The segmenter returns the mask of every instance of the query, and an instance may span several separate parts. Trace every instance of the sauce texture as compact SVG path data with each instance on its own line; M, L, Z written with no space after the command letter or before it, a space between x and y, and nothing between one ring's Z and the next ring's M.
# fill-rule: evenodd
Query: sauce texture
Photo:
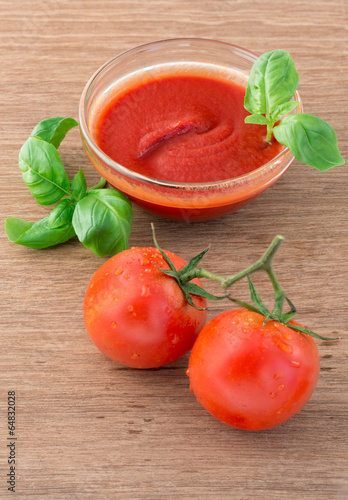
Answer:
M273 159L284 148L273 138L271 143L266 142L266 126L245 124L244 119L249 114L244 107L245 87L233 81L224 81L217 78L194 75L167 75L150 82L132 87L120 95L110 100L102 110L97 123L95 139L99 147L110 157L122 166L146 176L166 181L193 183L211 182L229 179L240 176L258 168Z

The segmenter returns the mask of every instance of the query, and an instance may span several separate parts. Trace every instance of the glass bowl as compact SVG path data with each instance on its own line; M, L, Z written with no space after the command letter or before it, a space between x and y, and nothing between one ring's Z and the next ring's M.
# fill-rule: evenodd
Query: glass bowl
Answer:
M212 72L226 78L239 78L246 87L249 71L258 56L250 51L231 44L213 40L189 38L164 40L146 44L127 51L105 63L90 79L82 92L79 109L80 128L83 146L89 160L96 170L114 187L125 194L135 203L150 213L167 218L189 222L206 220L222 216L235 211L246 205L278 180L292 163L294 157L288 148L284 148L273 160L244 175L221 181L198 183L171 182L145 176L133 171L114 161L99 148L95 140L98 117L108 101L124 89L131 82L146 83L169 71L183 71L190 65L206 75ZM292 113L302 113L302 103L297 91L293 98L301 103Z

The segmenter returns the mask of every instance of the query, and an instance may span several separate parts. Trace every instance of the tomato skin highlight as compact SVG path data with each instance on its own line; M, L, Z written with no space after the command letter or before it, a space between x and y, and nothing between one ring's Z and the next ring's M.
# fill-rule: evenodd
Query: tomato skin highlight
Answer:
M293 330L275 321L269 321L263 326L264 316L243 308L224 312L207 323L200 333L191 352L188 372L190 380L190 387L199 402L216 418L226 424L240 429L256 431L272 428L282 423L298 412L310 398L317 384L320 366L318 349L312 337Z
M94 274L86 290L83 308L85 325L88 333L95 344L107 357L125 366L136 368L155 368L176 361L191 349L206 320L207 312L198 310L188 304L183 293L174 278L165 275L158 268L168 269L169 267L160 253L156 248L135 247L117 254L104 263ZM185 266L187 262L171 252L166 251L177 270ZM193 300L197 307L206 309L207 301L203 297L193 296ZM197 279L192 281L201 286L201 281Z

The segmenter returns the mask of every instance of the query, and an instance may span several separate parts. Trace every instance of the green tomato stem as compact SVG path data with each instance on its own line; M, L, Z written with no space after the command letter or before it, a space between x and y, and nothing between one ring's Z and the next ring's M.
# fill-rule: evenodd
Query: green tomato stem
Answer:
M226 289L239 280L259 270L265 270L268 274L273 287L276 293L276 304L280 299L281 297L284 302L284 295L271 265L274 257L281 244L284 240L284 236L277 235L261 258L253 264L242 271L230 277L226 278L210 272L202 268L193 270L181 276L181 282L184 284L195 278L206 278L218 282Z
M253 264L240 272L227 278L224 278L220 276L203 269L197 269L183 276L186 283L194 277L211 279L220 283L225 290L236 282L245 277L257 271L263 270L267 272L271 283L275 293L275 305L272 313L275 318L280 318L285 300L285 295L280 285L272 266L273 259L280 246L284 240L284 236L277 235L261 258Z
M198 278L206 278L215 281L219 282L224 288L225 286L225 278L216 274L210 272L202 268L198 269L194 269L191 271L182 275L180 279L180 281L184 284L185 284L193 279Z
M307 329L288 323L296 314L296 309L292 303L282 290L272 266L273 259L277 251L284 240L283 236L277 235L261 258L253 264L242 271L232 276L225 278L202 268L190 270L181 274L181 271L176 271L172 262L162 249L158 245L155 235L154 227L152 223L153 238L155 245L161 253L171 269L170 271L161 269L167 275L175 277L183 291L189 298L191 294L196 294L196 289L193 291L185 291L185 284L196 278L206 278L218 282L225 289L244 277L248 277L249 284L249 288L251 299L257 307L242 301L234 299L229 295L222 297L214 297L213 295L214 300L227 297L232 301L241 306L256 312L265 316L264 323L270 320L275 320L293 329L324 340L337 340L320 336ZM275 293L275 305L272 312L263 304L256 291L249 275L259 270L263 270L267 273ZM184 268L190 269L195 262L199 263L208 249L207 249L191 260ZM282 311L285 300L292 310L282 315ZM207 295L200 295L209 298ZM198 285L197 289L201 288Z
M271 265L273 259L277 251L284 240L284 236L277 235L272 242L262 257L257 261L253 264L242 271L233 276L226 278L223 284L224 288L227 288L242 278L255 272L259 270L265 270L269 275L273 286L275 290L281 287L277 281Z

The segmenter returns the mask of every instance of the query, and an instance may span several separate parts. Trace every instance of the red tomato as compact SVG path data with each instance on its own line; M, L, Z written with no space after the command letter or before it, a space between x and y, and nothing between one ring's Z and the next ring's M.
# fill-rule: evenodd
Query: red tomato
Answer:
M207 323L199 335L190 355L188 375L190 379L190 386L198 401L217 419L234 427L247 430L263 430L279 425L301 410L312 394L317 384L319 373L319 353L312 337L293 330L275 321L269 321L263 326L264 316L245 309L236 309L222 313Z
M175 361L191 349L206 320L206 311L200 311L189 305L175 279L164 274L157 267L168 269L168 265L158 250L154 248L132 248L116 255L105 262L93 276L86 291L84 302L84 319L87 330L94 343L106 356L123 365L135 368L156 368ZM166 252L178 271L186 265L185 261L171 252ZM193 302L200 308L205 308L207 304L206 299L194 295ZM192 281L201 286L199 279Z

